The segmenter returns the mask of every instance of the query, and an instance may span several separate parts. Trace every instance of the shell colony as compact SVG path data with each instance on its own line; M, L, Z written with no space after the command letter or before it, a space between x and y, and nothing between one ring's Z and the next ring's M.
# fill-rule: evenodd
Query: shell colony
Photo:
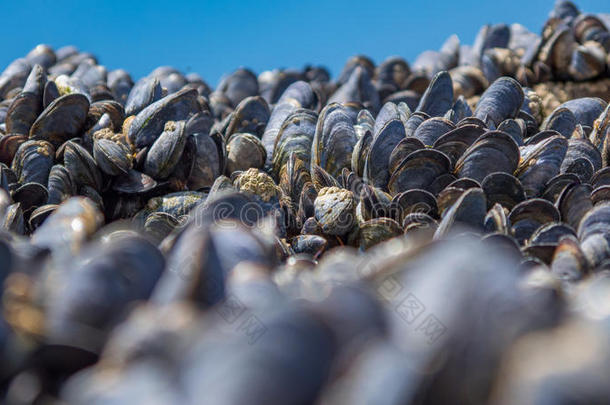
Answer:
M557 1L539 35L518 24L484 25L471 46L452 35L438 51L425 51L411 63L393 56L377 65L365 55L350 58L335 81L322 66L254 73L244 67L228 74L214 90L197 75L162 66L136 82L125 70L108 70L92 55L69 46L54 50L42 44L8 66L0 76L0 402L10 404L386 404L609 404L610 398L610 14L587 14L568 1Z

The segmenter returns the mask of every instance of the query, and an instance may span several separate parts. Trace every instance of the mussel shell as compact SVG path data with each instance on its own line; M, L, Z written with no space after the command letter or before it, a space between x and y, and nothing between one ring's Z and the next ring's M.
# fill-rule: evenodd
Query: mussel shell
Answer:
M12 187L11 185L17 181L16 177L13 171L7 167L4 163L0 163L0 189L7 193L10 193ZM2 193L0 190L0 196ZM2 198L0 198L0 201L2 201ZM1 206L0 211L1 213Z
M64 95L56 99L44 109L30 128L29 137L32 139L45 140L58 147L67 140L80 135L86 120L89 107L89 100L82 94L75 93Z
M252 168L263 169L266 158L266 151L262 143L258 137L248 133L235 133L228 139L226 148L227 152L227 160L226 171L228 175L236 171L243 171Z
M608 239L607 229L610 222L610 203L599 203L589 210L582 218L578 226L577 232L578 238L582 241L595 234L601 234Z
M13 101L10 106L5 120L7 132L23 135L28 135L31 127L42 110L41 97L32 93L26 92L21 92Z
M392 88L397 89L401 87L410 73L410 69L408 64L404 59L394 56L396 57L389 57L376 67L375 71L376 71L375 77L380 85L390 85Z
M273 149L279 131L287 117L296 110L300 108L308 109L313 107L318 101L318 96L308 83L301 81L297 81L288 87L272 110L262 138L263 143L267 151L268 161L269 163L273 154Z
M505 133L509 135L515 142L519 146L523 146L523 138L526 132L526 129L522 120L517 120L510 118L505 120L498 126L497 130Z
M461 188L465 190L471 188L477 187L481 188L481 183L473 179L467 177L463 177L463 178L456 179L447 185L447 187L452 187Z
M510 29L506 24L493 24L495 25L485 24L478 32L473 45L473 52L475 57L481 58L486 50L496 48L507 48L509 43L511 34Z
M605 68L605 63L606 53L603 47L597 43L592 41L585 44L576 46L573 51L571 57L571 61L568 69L573 79L582 81L592 79L604 72Z
M302 188L301 194L298 201L298 215L304 222L305 218L314 217L315 213L314 203L317 196L317 190L314 186L313 183L309 182L304 184Z
M444 173L434 179L427 188L433 195L438 196L440 192L450 184L456 180L456 177L451 173Z
M426 214L434 218L438 218L439 214L436 197L428 191L419 189L412 189L398 194L392 199L390 211L393 218L400 223L402 223L407 215L414 214L412 213Z
M317 164L332 176L337 177L343 168L351 167L351 158L354 147L358 140L353 126L353 122L346 107L336 103L331 103L326 106L320 114L312 144L311 156L312 158L311 162Z
M325 187L339 187L339 184L336 179L327 172L322 168L316 164L312 164L310 169L311 179L313 184L318 191Z
M475 109L474 116L486 122L490 122L496 127L503 121L508 118L512 118L516 116L524 100L524 94L521 85L515 80L509 77L501 77L492 83L482 95Z
M25 83L30 72L30 65L23 57L15 60L4 70L0 76L0 97L5 98L11 90L17 87L22 87Z
M25 223L24 214L20 203L15 203L8 206L1 219L2 221L1 225L2 229L12 232L16 234L21 235L25 234L26 230Z
M189 179L194 167L196 150L193 135L186 138L185 146L181 156L171 173L167 182L169 188L173 191L179 191L187 189Z
M604 110L607 104L601 99L592 97L585 97L583 98L578 98L567 101L556 108L551 114L552 115L557 111L563 108L566 108L572 112L575 118L577 124L589 127L593 127L594 122Z
M455 125L462 119L467 116L471 116L472 112L466 101L465 101L461 95L460 97L456 102L452 108L453 109L448 110L444 117L450 121Z
M380 131L377 137L373 139L368 156L366 160L365 169L365 181L369 181L376 187L385 188L391 175L388 169L391 154L398 143L405 139L405 130L402 121L396 119L392 119L386 123Z
M200 111L200 107L197 101L197 91L193 89L185 89L169 95L151 104L138 113L133 121L132 121L127 135L129 142L139 148L153 144L157 138L163 131L166 121L175 121L186 120L190 114L194 114Z
M491 233L486 235L482 238L482 242L500 250L505 250L510 256L517 257L521 255L521 252L518 244L513 237L503 233Z
M55 205L59 204L67 199L76 193L76 189L69 172L63 165L54 165L50 171L48 179L48 199L47 203Z
M563 107L554 110L544 121L541 126L541 130L554 130L558 132L566 138L570 138L576 127L576 118L570 109Z
M531 235L530 240L530 244L557 244L562 237L566 235L571 235L576 236L576 233L574 229L568 225L562 222L550 222L540 227Z
M77 186L87 185L96 190L101 190L102 186L102 175L94 159L85 148L73 141L69 141L65 143L63 157L64 165L70 174L70 176Z
M420 71L414 71L405 81L402 87L406 90L412 91L420 95L421 95L425 92L431 81L429 77L426 72ZM413 108L414 111L417 108Z
M236 106L247 97L257 95L259 90L257 77L249 70L244 68L240 68L224 78L218 86L218 91L224 93L230 100L233 106Z
M478 118L473 116L469 116L464 118L460 121L457 123L457 127L460 127L468 125L472 125L477 126L484 129L487 129L487 124L482 120Z
M358 102L375 112L379 110L380 104L379 94L377 90L374 86L371 80L371 76L366 70L359 66L357 66L351 73L348 80L337 89L328 100L328 103L339 103Z
M371 186L364 183L360 185L361 187L359 194L360 200L358 206L358 212L362 218L362 219L367 220L380 217L386 217L390 216L391 209L390 205L391 201L391 197L383 191L377 188ZM358 190L350 189L355 194Z
M590 185L586 184L571 184L562 191L557 200L556 205L561 215L563 221L571 226L571 227L576 228L585 214L592 208L593 204L591 200L591 195L592 189Z
M554 19L558 19L566 21L569 21L575 18L580 14L580 10L578 8L573 2L568 0L566 1L557 1L549 14L550 19L547 24L551 23Z
M561 238L557 247L554 252L551 268L551 272L562 281L573 282L580 280L588 273L588 264L585 255L581 249L577 238L571 235L566 235Z
M571 172L579 175L579 173L573 170L567 170L579 159L587 159L591 164L593 172L600 170L602 166L602 156L596 147L587 139L569 139L568 144L568 148L560 169L561 172ZM583 175L578 177L580 177L582 181L588 181L592 174L588 175L584 175L587 172L583 172Z
M576 18L572 22L572 27L574 35L577 41L581 42L585 42L587 39L587 35L595 31L600 30L604 32L608 32L608 29L602 20L597 16L591 14L579 13L577 12L572 16Z
M66 253L73 254L77 253L84 243L102 224L104 219L103 215L92 201L85 197L77 196L64 201L47 219L41 226L36 229L32 236L31 242L38 247L47 248L56 253L61 254Z
M128 170L131 169L132 163L130 153L126 146L120 143L105 139L99 139L94 141L93 150L93 156L99 168L105 173L111 176L116 176L122 174L127 174Z
M463 96L468 98L481 93L487 88L489 84L481 69L475 66L462 65L449 70L453 83L454 94L457 96Z
M471 124L464 124L446 133L436 140L433 145L434 149L445 153L451 160L453 168L456 163L464 153L479 137L485 133L484 127Z
M485 217L484 222L484 229L486 233L508 234L508 221L506 215L505 209L499 204L495 203L488 211Z
M525 190L528 197L539 196L548 181L552 179L559 171L568 147L568 140L559 134L546 139L534 145L532 150L528 153L523 155L519 166L515 172L515 176L519 178Z
M337 180L341 188L344 188L350 190L355 193L358 193L364 185L361 178L360 179L357 175L346 168L344 168L341 173L341 174Z
M440 191L436 197L438 207L438 211L441 217L444 215L445 211L453 205L459 198L463 194L466 189L452 186L449 185Z
M546 184L542 197L543 198L553 203L555 202L564 188L573 183L579 184L580 182L579 177L572 173L564 173L558 175L553 178Z
M597 173L595 173L590 179L590 183L594 189L599 187L604 186L610 185L610 167L605 167L595 172Z
M289 196L293 204L297 205L303 188L306 183L311 182L310 171L305 167L305 163L297 157L297 155L292 153L282 170L280 174L279 186L283 191L285 195Z
M579 178L581 182L588 182L594 171L593 165L589 159L581 157L578 157L570 162L570 164L566 166L562 169L565 173L571 173L576 174Z
M43 185L47 184L48 177L53 163L55 152L54 148L49 142L38 140L31 140L21 144L14 156L11 168L14 171L19 183L23 184L30 182L38 183Z
M443 215L442 219L435 233L434 238L437 239L446 235L456 226L463 226L475 231L482 231L484 226L485 217L487 212L485 195L482 189L478 188L471 188L462 193L462 194Z
M436 220L426 214L420 213L413 213L406 216L402 224L403 229L405 234L414 234L423 235L426 239L430 239L438 228L438 224Z
M365 250L379 243L402 234L403 230L400 224L394 220L389 218L375 218L364 222L359 225L359 232L360 248Z
M602 187L595 188L591 193L591 202L595 205L599 204L600 203L610 201L610 186L600 186Z
M233 112L225 133L226 139L235 133L249 133L255 135L260 139L263 135L264 131L270 116L270 109L265 99L259 96L249 97L242 100Z
M412 137L419 126L426 120L430 118L430 116L423 112L417 111L410 115L410 116L404 124L405 128L405 132L407 137Z
M398 107L396 103L390 102L386 102L383 106L377 115L374 121L372 130L374 138L378 137L383 127L387 125L391 120L396 120L405 121L409 118ZM368 110L362 110L358 115L357 122L367 121L362 116L364 111L368 112ZM368 117L373 117L369 112ZM366 123L365 126L366 129Z
M503 172L494 172L486 176L481 183L481 186L485 193L487 199L488 209L497 203L509 211L513 209L513 207L526 199L525 192L519 180L510 174Z
M597 269L603 265L607 266L608 259L610 256L610 245L606 237L600 233L594 233L581 241L581 247L591 269Z
M566 56L571 54L575 44L575 40L570 29L566 26L559 26L553 33L552 35L541 48L538 57L540 61L551 68L554 76L559 79L566 79L569 75L569 68L570 58Z
M424 145L431 146L441 137L455 128L453 122L441 117L432 117L418 126L413 135L415 138L420 140Z
M439 51L425 51L420 54L414 62L414 69L417 71L424 71L429 77L440 71L448 70L454 67L458 64L459 58L460 42L456 34L449 37L443 44Z
M472 145L466 150L462 156L456 163L454 171L460 177L468 177L480 182L490 173L499 171L509 173L513 173L519 164L519 159L520 155L518 146L510 136L500 131L492 131L484 134Z
M162 98L162 91L160 83L158 79L154 77L147 76L137 81L130 91L125 106L125 112L126 116L136 115L146 107Z
M187 185L190 190L195 190L211 186L224 169L224 148L220 148L215 139L208 135L202 133L198 133L191 136L195 145L194 160L192 170L188 179Z
M178 121L176 122L168 121L165 126L164 130L155 141L147 154L144 164L144 172L150 176L157 179L166 179L173 171L183 153L187 140L184 121Z
M114 221L122 219L132 219L144 207L145 199L137 195L128 195L117 193L110 196L106 193L104 202L105 208L104 215L108 221ZM142 221L133 221L141 225L142 225Z
M46 204L39 207L32 211L29 218L29 226L32 231L36 229L57 209L58 205L54 204Z
M425 113L431 117L435 117L442 116L452 107L454 98L452 79L448 72L443 71L436 74L430 82L419 103L416 110Z
M167 194L162 196L150 198L143 209L147 216L148 215L154 212L162 212L167 213L180 220L185 216L189 214L190 211L201 203L205 201L206 195L200 192L192 191L184 191Z
M10 165L20 145L24 143L28 138L24 135L12 134L8 134L0 137L0 162L5 164Z
M193 115L186 121L185 126L185 130L188 135L199 133L210 133L212 127L214 123L214 120L209 111L203 110Z
M78 195L86 197L94 203L100 212L104 212L105 210L103 197L101 195L97 190L89 185L85 184L78 187Z
M163 74L155 76L159 79L162 89L166 90L168 94L172 94L184 88L192 88L191 86L187 86L187 80L183 74L177 70L173 72L168 72L168 74ZM154 70L151 75L155 75Z
M188 224L194 223L198 226L214 223L218 223L225 220L236 220L249 227L254 225L272 211L261 203L261 199L251 192L237 192L229 190L225 190L207 199L193 210L188 219ZM270 206L271 210L275 210L275 206ZM205 198L205 195L201 195L201 198Z
M366 130L357 142L352 152L351 167L352 172L356 173L358 176L363 177L365 172L366 160L370 152L370 148L373 140L373 136L371 130Z
M70 271L57 276L64 286L61 292L52 290L47 298L49 309L49 317L45 333L49 342L58 345L81 348L95 353L99 352L110 330L124 319L131 305L149 298L165 267L164 257L156 247L140 236L129 234L120 236L96 247L84 260L79 260ZM42 229L51 222L51 217L38 229ZM96 294L86 293L92 289L96 290ZM95 338L91 338L91 331L95 331Z
M129 93L134 85L133 81L129 73L122 69L116 69L108 72L107 85L113 96L113 99L120 102L123 105L125 105L128 98Z
M603 153L608 153L603 149L607 149L608 138L608 134L610 131L610 106L606 106L602 114L595 120L591 133L589 134L589 138L592 143L596 147Z
M529 239L536 229L545 224L551 222L555 222L559 221L561 216L558 210L551 203L546 200L538 198L534 198L522 202L516 205L511 211L508 217L511 224L511 233L516 239L522 245Z
M373 116L369 110L363 109L357 115L356 125L358 125L373 132L376 124L376 120ZM395 103L385 103L378 115L385 111L389 109L393 111Z
M322 252L327 248L328 242L324 237L317 235L298 235L291 239L290 243L293 250L296 254L307 254L315 259L322 254Z
M123 106L115 100L103 100L102 101L92 102L89 108L85 125L86 128L90 128L96 124L100 120L103 115L107 114L111 120L113 128L121 128L125 118L125 114Z
M451 164L449 158L441 152L431 149L421 149L413 152L404 159L398 166L392 175L388 183L388 188L391 194L395 195L401 192L413 189L427 189L432 183L439 176L448 172Z
M168 213L160 212L154 212L146 217L143 232L156 243L158 244L176 228L181 224L177 219Z
M27 54L26 59L31 65L41 65L38 67L47 69L53 65L57 62L57 58L55 53L51 47L44 44L40 44L35 47Z
M60 97L59 91L54 81L48 80L44 88L43 97L43 108L47 108L53 101Z
M291 69L274 69L276 70L264 72L258 75L259 90L259 94L264 98L267 103L274 104L278 101L280 97L289 85L299 80L305 80L306 76L305 72ZM320 74L320 78L322 81L325 73L321 70L317 72ZM313 77L317 74L313 71L310 71Z
M391 153L389 157L388 170L391 175L395 171L398 166L408 155L417 150L424 149L425 145L421 141L416 138L411 137L402 139L394 148Z
M304 109L298 109L289 115L281 126L277 134L276 142L273 148L272 166L274 175L278 176L292 153L296 154L299 159L304 162L306 169L310 171L310 164L312 144L316 128L316 124L318 117L314 112Z
M12 193L12 198L14 202L19 202L23 211L29 215L29 212L35 208L44 205L48 199L48 192L46 187L38 183L32 182L23 184Z
M539 266L548 266L552 263L553 255L557 247L557 244L529 244L522 247L521 252L523 256L525 261L532 261Z

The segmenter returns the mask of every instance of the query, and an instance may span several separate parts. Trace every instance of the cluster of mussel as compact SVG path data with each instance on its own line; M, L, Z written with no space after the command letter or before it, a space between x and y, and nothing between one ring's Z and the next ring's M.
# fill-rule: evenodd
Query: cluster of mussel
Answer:
M9 404L435 404L607 403L610 393L610 188L609 17L581 14L571 2L558 1L540 37L517 25L484 26L471 48L451 37L439 51L424 52L412 66L395 56L377 66L363 55L350 59L335 82L322 67L254 73L242 68L225 77L214 91L199 76L163 66L135 83L125 70L107 71L92 55L68 46L57 50L41 45L0 73L0 297L0 399ZM558 79L567 84L582 81L584 98L541 94Z

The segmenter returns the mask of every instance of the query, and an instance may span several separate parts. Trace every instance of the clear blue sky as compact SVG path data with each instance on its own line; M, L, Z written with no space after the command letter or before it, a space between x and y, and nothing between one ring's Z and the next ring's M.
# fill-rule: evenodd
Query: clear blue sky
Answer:
M135 80L161 65L171 65L185 72L197 72L212 86L216 86L221 75L240 66L247 66L257 72L277 67L301 67L307 63L326 65L335 78L349 56L360 52L369 56L377 63L391 55L401 55L411 63L420 52L429 49L437 49L450 34L457 33L463 43L472 43L480 26L486 23L518 22L538 33L555 0L516 0L508 1L438 0L430 2L401 0L377 0L251 1L134 1L0 0L2 18L0 64L2 69L12 60L25 54L38 43L47 43L54 47L71 44L97 55L99 61L110 69L123 68L129 71ZM610 12L610 0L582 0L576 2L582 12Z

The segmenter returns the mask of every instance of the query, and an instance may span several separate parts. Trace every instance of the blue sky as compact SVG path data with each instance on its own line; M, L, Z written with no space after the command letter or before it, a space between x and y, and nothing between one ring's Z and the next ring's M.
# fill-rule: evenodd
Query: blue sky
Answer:
M99 61L110 69L123 68L129 71L135 80L161 65L171 65L185 72L197 72L212 86L216 86L221 75L244 65L258 72L277 67L301 67L308 63L325 65L336 78L348 56L360 53L370 56L377 63L391 55L401 55L411 63L419 53L428 49L437 49L450 34L457 33L463 43L472 43L480 26L486 23L518 22L538 33L555 1L523 0L502 1L446 0L419 2L405 0L359 1L354 0L274 1L129 1L0 0L2 13L0 65L2 69L12 60L25 54L38 43L46 43L56 47L71 44L97 55ZM609 0L576 0L582 12L610 12Z

